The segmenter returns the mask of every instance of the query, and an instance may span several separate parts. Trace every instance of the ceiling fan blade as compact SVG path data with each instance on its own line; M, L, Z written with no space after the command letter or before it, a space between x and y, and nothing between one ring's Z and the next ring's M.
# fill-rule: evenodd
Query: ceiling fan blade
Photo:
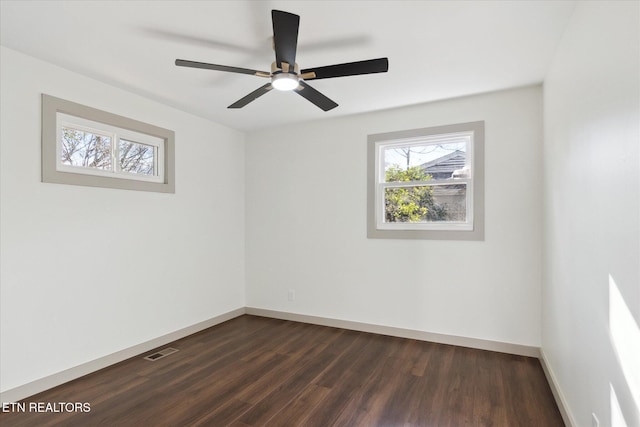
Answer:
M236 109L241 108L273 89L271 83L268 83L263 86L247 95L229 106L228 108Z
M282 68L282 62L286 62L292 67L294 66L296 54L299 23L300 17L297 15L282 11L276 10L272 10L272 15L274 42L274 48L276 56L276 64L278 68Z
M330 78L357 75L388 72L388 58L378 58L374 59L326 66L307 69L300 71L301 77L307 80Z
M229 72L245 74L254 75L262 77L270 77L271 74L268 72L261 71L237 67L228 66L206 63L192 61L179 59L176 59L175 64L177 66L206 69Z
M338 106L339 105L321 93L302 81L299 81L300 84L296 90L294 91L320 108L324 111L328 111Z

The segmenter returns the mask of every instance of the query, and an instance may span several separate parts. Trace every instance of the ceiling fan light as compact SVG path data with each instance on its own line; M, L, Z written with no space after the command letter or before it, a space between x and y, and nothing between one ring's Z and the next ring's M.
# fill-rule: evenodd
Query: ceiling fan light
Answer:
M299 84L297 75L288 73L280 73L272 76L272 86L277 90L286 91L290 91L298 87Z

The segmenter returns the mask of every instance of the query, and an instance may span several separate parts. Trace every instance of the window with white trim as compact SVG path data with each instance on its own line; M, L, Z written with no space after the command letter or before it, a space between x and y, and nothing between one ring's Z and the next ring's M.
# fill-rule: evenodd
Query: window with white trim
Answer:
M174 187L174 132L169 130L43 94L42 115L42 172L43 182L174 193Z
M155 182L163 182L164 176L164 140L160 138L58 112L57 117L57 158L56 169L63 172L87 174L99 176Z
M377 238L398 238L480 240L484 238L483 218L484 214L483 192L484 174L483 168L484 122L468 123L373 135L368 137L369 187L368 237Z

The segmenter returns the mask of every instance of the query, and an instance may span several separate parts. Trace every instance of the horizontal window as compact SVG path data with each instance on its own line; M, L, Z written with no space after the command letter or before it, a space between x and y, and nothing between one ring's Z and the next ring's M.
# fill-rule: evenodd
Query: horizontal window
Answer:
M164 182L164 140L160 138L61 113L57 113L57 149L59 154L57 158L57 170L65 172L143 181L156 182Z
M43 94L43 159L43 182L106 187L147 191L174 192L173 172L174 158L174 132L165 129L49 96Z

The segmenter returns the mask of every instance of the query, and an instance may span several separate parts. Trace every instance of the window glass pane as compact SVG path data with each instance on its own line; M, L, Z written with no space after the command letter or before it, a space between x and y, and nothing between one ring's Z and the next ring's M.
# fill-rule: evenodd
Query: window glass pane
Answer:
M452 142L448 143L396 146L384 148L383 152L385 172L385 182L396 182L401 181L424 180L428 178L436 180L462 177L469 174L467 155L467 142Z
M385 212L385 223L421 223L444 222L466 222L466 198L467 186L465 182L458 184L388 188L384 190Z
M112 170L111 157L111 137L67 127L62 127L62 132L61 163L64 165L75 166L105 170Z
M155 146L120 139L119 144L119 157L120 167L122 171L139 174L149 175L153 176L155 163L154 159L155 155Z
M433 186L432 196L435 204L444 210L444 216L443 221L465 222L467 219L466 205L467 197L467 185L463 183L458 184Z

